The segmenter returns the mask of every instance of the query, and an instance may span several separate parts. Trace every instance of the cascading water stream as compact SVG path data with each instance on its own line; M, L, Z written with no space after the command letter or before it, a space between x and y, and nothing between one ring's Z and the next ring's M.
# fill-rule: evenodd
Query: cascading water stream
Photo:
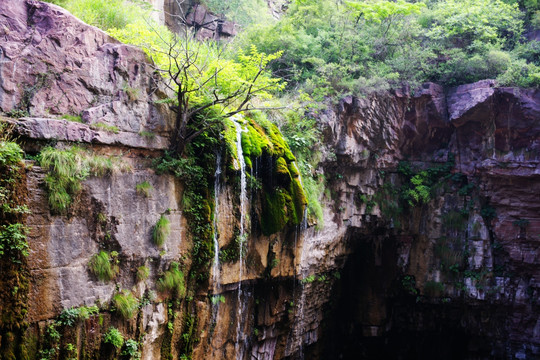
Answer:
M245 314L245 305L242 299L242 289L241 285L243 273L243 255L243 248L245 240L245 229L244 224L246 212L247 190L247 185L245 169L245 161L242 146L242 133L244 131L239 123L234 120L234 124L236 131L236 138L237 156L240 168L241 185L240 198L240 222L239 245L239 270L238 293L238 302L237 321L236 336L235 349L237 359L242 359L244 350L242 327L242 315Z
M307 206L304 210L303 218L301 224L297 227L295 237L295 250L297 246L299 237L302 237L302 248L298 263L295 258L295 267L300 269L299 277L301 286L300 291L300 298L295 309L294 322L291 335L288 339L287 347L289 352L293 352L297 349L296 354L298 359L304 359L303 347L305 339L304 338L305 331L304 324L304 311L306 299L305 284L303 280L307 276L307 271L302 269L302 264L304 263L308 248L306 243L307 239L306 235L306 231L308 227L307 214ZM297 288L296 287L297 279L296 270L293 288L293 298L296 299Z
M216 160L216 166L214 186L214 204L213 233L214 256L212 269L213 279L213 284L214 288L213 291L214 295L219 294L220 288L220 274L219 251L219 236L217 228L218 228L219 204L219 197L221 190L221 184L220 180L221 174L221 153L217 153ZM216 298L214 298L213 303L213 317L217 316L217 312L219 305L219 300Z

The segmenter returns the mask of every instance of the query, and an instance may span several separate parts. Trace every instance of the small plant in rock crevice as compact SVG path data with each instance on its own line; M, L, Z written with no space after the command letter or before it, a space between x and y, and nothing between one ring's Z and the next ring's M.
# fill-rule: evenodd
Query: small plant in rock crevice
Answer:
M88 265L90 270L99 280L104 281L110 281L114 279L119 272L119 268L116 262L116 258L111 256L110 254L104 251L100 251L91 258Z
M179 263L173 262L170 266L169 270L165 271L162 277L158 278L157 287L160 292L167 292L178 298L183 298L186 293L186 289L184 277L184 273L179 269Z
M160 218L154 227L152 234L152 239L155 245L159 247L163 246L165 243L170 233L170 221L163 215L162 214Z
M147 181L145 181L136 185L136 190L137 194L141 195L145 197L150 197L151 191L155 190L154 189L154 187Z
M136 341L132 339L127 339L129 340L126 340L124 345L124 349L121 354L122 356L126 356L130 359L136 360L141 358L141 354L139 350L139 343Z
M99 313L99 307L95 306L82 306L78 308L73 307L64 309L59 316L58 321L61 325L70 327L75 325L79 321L83 321L87 319L91 316Z
M481 208L481 216L485 218L487 220L487 224L489 224L491 220L495 218L497 216L495 208L494 208L489 205L486 205Z
M411 295L418 295L418 291L416 288L416 279L411 275L406 275L402 277L401 281L401 285L403 289L406 292Z
M113 125L106 124L104 123L99 122L97 123L91 124L90 127L91 128L95 130L100 130L105 131L111 133L118 134L120 131L118 127Z
M155 139L156 135L155 133L149 131L143 130L138 133L138 134L143 137L147 139L151 140Z
M123 346L124 342L124 338L120 331L114 327L110 327L108 331L104 334L103 341L104 343L109 344L110 344L116 348L119 349Z
M512 222L513 225L520 228L521 229L525 229L530 223L531 222L527 219L519 218L521 219L516 220Z
M424 285L424 292L427 296L432 297L439 297L443 295L445 288L443 283L434 281L427 281Z
M146 280L149 276L150 270L148 267L143 265L143 266L138 267L136 277L139 282Z
M135 296L131 292L127 290L123 290L113 296L113 302L112 300L113 306L115 311L121 315L125 319L131 319L136 313L139 307L139 302Z
M72 115L66 114L61 116L62 119L73 122L82 123L82 117L79 115Z
M211 301L212 305L216 305L220 303L225 303L226 301L226 299L224 295L215 295L211 297Z

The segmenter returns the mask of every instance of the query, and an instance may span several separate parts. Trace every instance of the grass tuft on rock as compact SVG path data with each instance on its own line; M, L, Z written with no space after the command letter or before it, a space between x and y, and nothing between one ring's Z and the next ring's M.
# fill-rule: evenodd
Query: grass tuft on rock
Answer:
M115 169L122 171L127 171L131 168L117 158L111 158L93 154L77 146L73 146L64 150L47 147L42 150L39 157L40 166L48 172L45 178L46 188L47 186L49 204L53 212L60 213L65 213L82 187L82 182L90 176L104 176L111 175Z
M162 247L166 241L170 233L170 221L163 215L161 215L153 230L152 238L155 245L159 246L157 247Z
M91 272L100 280L105 282L113 280L119 272L119 267L115 263L115 259L112 258L109 253L104 251L100 251L91 258L88 264Z
M179 263L173 262L170 267L157 282L157 287L160 292L167 292L176 297L181 298L185 296L186 290L184 277L184 273L179 269Z
M113 296L113 303L115 311L121 315L125 319L131 319L136 313L139 307L139 303L137 299L130 291L126 290L122 290L122 291L118 293Z

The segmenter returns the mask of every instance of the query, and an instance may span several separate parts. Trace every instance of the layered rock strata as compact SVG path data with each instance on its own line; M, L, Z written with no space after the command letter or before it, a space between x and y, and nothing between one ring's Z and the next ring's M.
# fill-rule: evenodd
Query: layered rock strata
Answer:
M71 327L58 328L63 333L55 357L69 357L68 344L74 345L81 359L119 357L119 352L103 341L110 325L140 343L144 360L192 355L194 359L405 358L538 358L540 342L538 250L540 174L540 91L498 87L490 80L448 90L431 83L413 92L407 89L360 98L346 97L318 117L324 136L322 167L330 192L324 199L324 226L292 227L265 237L255 219L249 229L245 269L240 273L237 259L221 262L219 288L210 282L190 289L178 304L156 290L158 280L174 261L181 261L188 274L194 243L188 232L182 201L184 184L170 175L157 175L150 163L167 149L174 116L155 101L166 97L143 53L79 21L56 6L29 0L0 4L0 27L4 41L0 46L0 110L10 116L28 153L33 154L51 143L62 149L78 142L94 153L118 157L134 171L89 178L66 215L51 213L44 184L45 171L30 160L26 178L31 212L28 218L30 254L28 260L30 276L26 345L30 359L50 349L50 327L64 308L99 305L101 312ZM223 250L235 243L239 224L238 173L231 169L219 195L219 247ZM91 257L100 250L117 251L120 271L114 282L101 282L87 269ZM142 302L138 315L125 321L107 305L118 289L130 289ZM432 175L427 199L408 203L403 192L416 189L411 179L422 171ZM170 235L163 249L151 242L153 228L162 215L170 221ZM253 220L261 215L261 198L254 195L247 212ZM136 192L137 185L146 181L153 187L148 198ZM145 264L149 270L148 280L137 281L136 270ZM256 179L273 172L261 163ZM80 116L81 123L60 119L65 115ZM117 128L107 132L99 123ZM238 320L238 307L245 309ZM239 333L244 344L238 345Z

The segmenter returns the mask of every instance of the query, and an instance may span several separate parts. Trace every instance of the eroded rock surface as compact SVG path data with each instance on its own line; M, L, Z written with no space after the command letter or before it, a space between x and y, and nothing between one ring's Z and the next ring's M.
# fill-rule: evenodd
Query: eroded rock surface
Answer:
M3 41L0 45L0 110L15 115L27 112L32 116L11 119L30 154L55 141L61 146L82 142L92 152L120 158L134 170L87 179L68 214L55 214L49 209L42 168L28 161L30 275L28 347L35 355L47 345L47 328L64 308L98 304L102 313L63 330L62 346L77 343L80 358L114 358L113 349L103 342L103 334L114 325L129 338L141 340L143 359L180 358L188 348L196 359L231 359L438 358L443 359L536 358L540 355L539 274L540 192L540 91L498 87L491 80L447 90L431 82L414 91L406 89L360 98L349 96L324 111L318 121L324 134L323 161L319 170L327 178L330 197L324 197L324 227L304 224L264 237L256 220L251 222L242 272L237 257L223 260L218 268L220 282L191 289L177 305L158 290L157 281L175 260L188 272L194 240L189 236L182 202L183 184L169 175L157 175L150 164L168 145L173 115L153 102L164 95L155 84L151 67L140 50L118 43L104 33L77 20L59 7L31 0L0 3L0 29ZM219 197L219 248L224 249L237 241L240 217L237 170L227 170ZM419 171L445 166L425 203L408 205L399 199L407 179L398 166L403 159ZM114 282L100 282L88 269L88 260L100 250L117 251L121 270ZM130 289L142 302L138 317L125 321L107 304L118 289ZM163 249L152 243L152 230L162 214L171 222L170 235ZM253 220L261 214L261 200L254 191L246 211ZM145 264L149 269L149 279L137 281L136 270ZM148 197L135 190L145 180L152 186ZM118 133L95 128L96 122L118 127ZM82 123L58 119L65 114L80 115ZM193 12L192 21L204 21L207 14ZM70 355L60 350L60 358Z
M139 133L144 130L157 133L170 131L171 115L163 106L154 104L163 94L154 83L154 73L143 52L133 47L119 43L102 31L80 21L63 9L54 5L31 0L15 0L0 3L0 28L3 33L0 49L0 111L42 117L69 115L81 116L86 124L101 123L116 126L122 131Z
M537 269L540 222L538 205L540 153L538 146L540 120L538 90L496 87L494 81L481 81L444 92L433 84L427 84L413 96L404 91L364 99L346 98L333 110L329 110L323 118L326 128L326 141L336 148L337 162L327 162L326 174L339 173L332 186L338 194L335 217L348 228L348 258L336 291L342 294L326 322L331 325L326 333L326 345L312 346L310 355L331 358L378 358L538 358L540 349ZM396 173L399 160L406 160L419 171L437 168L450 160L453 155L456 163L438 188L432 188L429 202L412 207L399 202L399 213L393 212L388 200L397 199L403 191L403 173ZM388 190L396 192L387 198ZM374 149L377 156L369 156Z

